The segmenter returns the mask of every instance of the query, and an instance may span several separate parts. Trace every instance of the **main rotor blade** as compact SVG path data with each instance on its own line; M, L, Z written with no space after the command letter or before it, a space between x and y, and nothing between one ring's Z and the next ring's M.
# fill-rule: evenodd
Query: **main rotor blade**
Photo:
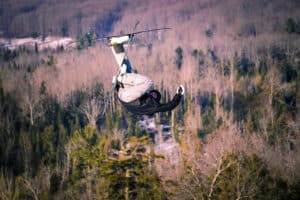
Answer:
M162 30L168 30L172 28L166 27L162 27L164 28L159 28L146 30L134 32L130 33L117 35L109 36L98 38L96 39L99 40L108 39L114 37L129 36L133 36L137 34L149 32L152 32Z
M150 32L162 30L168 30L172 28L165 27L163 28L159 28L147 30L140 31L132 33L129 34L135 34L133 35L147 32Z

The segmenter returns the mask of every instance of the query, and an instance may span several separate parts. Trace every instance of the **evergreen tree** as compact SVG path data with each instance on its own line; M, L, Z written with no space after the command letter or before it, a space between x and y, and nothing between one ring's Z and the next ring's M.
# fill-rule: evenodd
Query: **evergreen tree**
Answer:
M176 56L175 63L178 69L180 70L182 66L183 60L183 51L181 47L180 46L176 48L175 53L176 51Z

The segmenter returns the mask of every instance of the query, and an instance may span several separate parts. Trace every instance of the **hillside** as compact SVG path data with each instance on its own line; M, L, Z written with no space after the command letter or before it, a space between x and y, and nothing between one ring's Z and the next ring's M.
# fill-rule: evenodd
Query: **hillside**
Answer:
M32 36L31 44L8 49L2 44L0 51L0 170L0 199L244 199L300 199L300 155L299 151L300 137L299 103L300 99L300 5L299 1L219 0L165 0L125 1L63 0L59 1L47 0L12 0L0 2L0 39L13 45ZM170 112L156 114L151 118L132 115L122 107L112 90L112 78L118 70L110 48L103 42L95 42L92 38L169 26L173 29L137 35L128 50L128 55L135 70L150 77L161 92L163 102L170 101L180 83L186 87L186 97L177 108ZM77 41L71 49L58 43L66 38L70 41ZM51 48L42 44L51 41Z

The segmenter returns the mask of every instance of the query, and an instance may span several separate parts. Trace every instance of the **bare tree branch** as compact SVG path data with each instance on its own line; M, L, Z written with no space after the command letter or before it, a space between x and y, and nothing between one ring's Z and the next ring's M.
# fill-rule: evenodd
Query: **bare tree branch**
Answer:
M224 156L222 156L219 161L218 169L217 170L216 174L215 174L211 184L210 187L210 191L208 197L209 200L211 199L212 195L217 179L220 175L223 172L227 169L234 164L236 163L234 162L229 162L226 166L222 167L224 160Z

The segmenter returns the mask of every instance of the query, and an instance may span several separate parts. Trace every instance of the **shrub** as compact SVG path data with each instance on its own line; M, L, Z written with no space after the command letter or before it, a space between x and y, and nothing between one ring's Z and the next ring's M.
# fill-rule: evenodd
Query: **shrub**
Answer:
M179 47L181 46L177 47L175 51L176 53L176 58L175 63L178 69L181 69L183 61L183 51L181 47Z
M235 63L237 70L237 74L238 78L241 76L245 77L247 75L254 75L254 69L255 63L250 60L246 55L247 54L243 53L242 54L240 58L236 57L236 63Z
M31 35L32 38L37 38L41 35L37 32L32 32Z
M285 28L286 32L291 33L295 33L297 28L297 24L293 18L288 18L285 23Z
M210 29L209 29L205 31L205 35L209 38L211 38L213 35L213 31Z
M63 37L65 37L69 35L69 28L68 24L66 20L64 20L61 25L61 33Z
M238 33L239 37L240 36L248 37L253 36L255 37L257 35L257 31L255 25L253 24L246 24L242 26L241 27Z
M120 150L121 149L120 140L119 139L115 139L111 141L111 148L113 149Z

